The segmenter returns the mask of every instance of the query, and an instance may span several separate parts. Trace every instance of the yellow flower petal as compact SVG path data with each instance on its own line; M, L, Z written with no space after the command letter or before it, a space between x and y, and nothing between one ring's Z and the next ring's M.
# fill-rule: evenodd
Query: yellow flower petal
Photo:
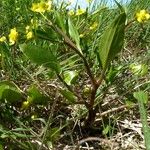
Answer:
M68 13L69 16L73 16L75 14L74 10L70 10Z
M32 38L33 38L33 32L31 31L27 33L26 37L28 40Z
M83 33L84 34L80 34L79 37L82 38L86 35Z
M3 35L0 39L0 42L2 42L6 41L6 37L4 36Z
M51 10L52 2L51 1L45 2L42 1L38 3L32 3L31 11L32 10L34 12L45 13L43 12L47 11Z
M77 17L78 16L83 14L87 11L84 9L78 9L76 12Z
M89 29L92 30L96 29L98 25L97 21L96 23L95 21L90 27Z
M10 30L9 39L10 45L14 45L17 40L18 36L18 31L17 33L16 28L14 28Z
M140 10L140 11L136 13L136 17L137 21L141 23L147 21L149 18L150 20L150 14L145 10Z
M150 14L146 14L145 16L147 20L150 19Z
M28 24L25 29L26 29L27 32L30 28L30 26Z

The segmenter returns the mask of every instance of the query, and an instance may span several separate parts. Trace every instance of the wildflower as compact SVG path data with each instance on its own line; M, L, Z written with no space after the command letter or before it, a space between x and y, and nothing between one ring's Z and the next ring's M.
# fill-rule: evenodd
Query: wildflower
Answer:
M150 20L150 15L147 11L146 13L146 10L141 10L140 12L136 13L136 17L137 21L141 23L147 21L149 18Z
M17 33L16 28L14 28L10 30L9 39L10 45L14 45L17 40L18 36L18 31Z
M25 29L26 29L26 36L27 40L31 39L33 36L33 31L32 33L31 28L28 24Z
M30 26L28 24L25 29L26 29L26 32L28 32L30 28Z
M27 40L31 39L33 37L33 33L34 32L31 31L27 32L26 36Z
M22 104L21 110L22 109L26 109L30 106L30 102L28 101L24 101Z
M37 118L37 115L33 115L32 114L31 119L33 119L33 120Z
M69 16L73 16L75 14L74 10L70 10L68 13Z
M89 29L92 30L96 29L98 25L97 21L96 23L95 21L90 27Z
M6 41L6 37L5 36L1 36L3 37L0 37L0 42L2 42Z
M30 20L31 24L34 24L34 20L32 19Z
M78 16L83 14L87 11L84 9L78 9L76 12L77 17Z
M42 2L42 1L38 3L33 3L31 9L31 10L35 12L44 13L46 11L51 10L51 8L52 2L50 1L46 2Z
M32 28L33 30L33 28L37 28L39 24L38 20L32 19L30 21ZM29 28L30 28L30 27L29 26Z
M84 34L80 34L79 37L82 38L86 35Z

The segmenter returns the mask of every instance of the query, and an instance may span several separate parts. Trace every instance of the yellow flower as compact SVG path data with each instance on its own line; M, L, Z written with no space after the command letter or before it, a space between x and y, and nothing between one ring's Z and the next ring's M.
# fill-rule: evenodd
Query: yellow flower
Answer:
M26 29L26 32L28 32L30 28L30 26L28 24L25 29Z
M68 13L69 16L73 16L75 14L74 10L70 10Z
M37 118L37 115L33 115L32 114L31 119L33 119L33 120Z
M87 11L84 9L78 9L76 12L77 17L78 16L83 14Z
M0 42L5 42L6 41L6 37L5 36L1 36L3 37L0 37Z
M9 39L10 45L14 45L17 40L18 36L18 31L17 33L16 28L14 28L10 30Z
M27 32L26 37L28 40L32 38L33 36L33 32L31 31L29 32Z
M136 12L136 17L137 21L141 23L147 21L149 18L150 20L150 15L147 11L146 13L146 10L140 10L137 14Z
M92 30L96 29L98 25L97 21L96 23L95 21L90 27L89 29Z
M28 101L24 101L22 104L21 110L22 109L26 109L30 106L30 102Z
M37 27L39 23L38 22L38 20L32 19L30 20L31 26L29 28L33 27L32 28L32 29L34 28L38 28Z
M31 9L31 10L35 12L44 13L46 11L51 10L52 2L51 1L45 2L40 1L42 2L38 3L33 3Z
M82 38L86 35L83 33L82 35L82 33L78 36L81 38Z

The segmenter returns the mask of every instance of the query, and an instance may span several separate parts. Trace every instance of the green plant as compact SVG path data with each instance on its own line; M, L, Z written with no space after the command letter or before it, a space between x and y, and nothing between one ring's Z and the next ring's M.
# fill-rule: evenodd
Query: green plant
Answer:
M150 150L150 130L147 119L147 111L144 105L148 103L148 93L147 93L143 91L137 91L139 92L134 92L134 96L137 100L139 105L139 110L142 123L143 130L144 134L146 149L149 150Z
M97 91L101 84L111 64L111 62L115 57L118 52L120 52L123 46L125 26L126 16L125 12L123 8L120 4L116 2L120 10L118 10L118 15L110 24L101 36L97 46L97 56L93 57L98 60L98 65L96 69L101 71L96 74L93 74L93 68L95 61L93 61L93 65L90 65L89 61L91 61L90 56L86 56L86 51L84 54L84 48L80 43L80 39L78 31L78 23L76 26L73 22L73 18L66 16L66 18L61 17L59 11L53 11L54 15L57 14L56 19L50 21L50 20L43 15L45 19L48 30L52 30L53 34L57 35L57 39L59 40L57 44L53 43L51 37L47 36L45 31L38 32L37 36L41 38L43 36L39 36L39 33L45 34L47 40L51 41L51 44L46 48L40 47L36 45L28 44L24 44L20 45L20 48L31 60L39 65L42 65L50 69L55 72L58 78L64 85L67 90L60 89L60 93L73 104L77 103L84 104L88 111L88 116L85 122L85 126L92 127L95 120L98 105L95 105L95 102ZM76 85L71 84L75 74L71 74L72 70L70 70L69 79L67 75L66 77L66 72L62 69L61 62L62 61L58 61L58 57L56 52L52 52L54 48L56 51L56 46L62 46L62 43L69 48L76 54L77 54L79 58L82 62L82 67L86 72L90 82L91 89L88 95L85 100L82 96L84 93L80 95L74 91ZM80 72L81 67L76 71ZM47 27L43 25L43 28ZM37 33L35 30L35 35ZM85 50L88 51L88 49ZM65 22L66 19L66 24Z
M148 25L149 14L147 10L142 10L148 6L149 2L144 2L140 5L141 0L133 1L128 5L121 6L116 0L116 6L109 7L106 0L98 1L94 6L91 1L86 9L82 9L77 6L68 9L68 4L64 1L57 5L55 1L45 1L39 2L26 0L24 1L20 0L16 1L13 8L10 0L6 1L2 0L2 5L0 4L1 9L4 14L0 23L2 25L0 39L0 75L5 81L0 82L0 111L1 123L4 128L1 128L0 135L2 139L1 145L8 148L6 143L19 143L18 147L24 149L37 149L33 139L38 136L37 140L41 145L39 149L46 147L51 149L59 139L62 128L67 125L66 120L70 123L68 128L76 129L76 122L79 121L86 132L95 132L98 126L100 132L103 127L103 135L110 136L116 132L116 123L120 117L124 112L104 117L112 112L124 109L125 107L130 108L135 105L137 96L131 94L138 88L149 90L148 72L149 52L145 51L149 49L149 23ZM18 135L16 132L18 124L21 129ZM96 121L99 117L103 119L102 123ZM16 125L16 117L21 121ZM13 12L11 14L6 11L7 9ZM74 135L70 135L72 141ZM140 108L144 109L141 103ZM141 53L140 49L145 50ZM135 51L135 57L132 51ZM33 130L29 130L31 126ZM116 98L118 93L118 100Z

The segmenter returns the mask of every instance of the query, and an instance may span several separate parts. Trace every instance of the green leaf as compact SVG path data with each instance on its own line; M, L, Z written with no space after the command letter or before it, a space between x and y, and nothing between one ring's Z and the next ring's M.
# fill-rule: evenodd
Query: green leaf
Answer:
M68 22L69 32L70 37L75 41L78 49L79 49L80 53L82 53L80 45L80 39L79 34L77 29L73 24L70 18L68 18Z
M3 146L0 144L0 150L4 150Z
M129 67L131 71L134 75L143 76L147 74L148 72L148 65L144 64L138 64L132 63Z
M33 104L36 104L43 105L47 104L50 99L48 99L50 98L46 96L39 91L35 85L32 85L28 90L28 97L27 101L28 101Z
M75 103L77 98L76 97L73 93L67 90L60 90L60 92L68 101L68 102L72 104Z
M144 135L145 145L147 150L150 150L150 130L147 119L148 117L147 110L144 105L144 103L147 103L148 99L148 93L146 93L143 91L138 91L140 92L135 92L133 93L134 97L138 100L139 108L140 116L142 124L143 131Z
M49 28L46 28L42 29L35 29L37 30L34 29L33 31L35 36L39 38L53 42L59 41L58 40L58 36L54 31L53 29Z
M122 5L121 5L115 0L114 0L121 12L125 12L125 11Z
M6 56L10 58L11 56L11 52L7 44L3 42L4 43L0 43L0 53L2 53Z
M117 67L111 66L106 76L106 81L111 83L115 80L116 76L120 73L121 67L122 66Z
M111 126L107 125L103 130L103 135L105 135L109 133L110 132Z
M78 72L76 71L66 71L64 74L64 78L65 82L69 85L73 84L77 78L78 74Z
M102 67L106 69L106 68L112 60L113 60L117 53L121 51L124 41L124 33L125 27L126 15L125 13L121 13L108 27L103 34L100 41L99 50L99 54L102 66Z
M52 142L57 141L59 139L60 135L60 131L61 129L57 127L53 127L55 128L51 128L50 132L49 130L46 137L48 137L46 138Z
M130 108L134 107L135 103L132 101L127 99L126 101L125 99L125 104L126 104L128 108Z
M61 12L55 11L54 16L55 14L56 23L61 29L63 32L66 32L65 25L64 19L65 20L63 15L61 14L59 13Z
M21 47L20 48L25 54L28 57L35 63L39 65L42 65L55 71L58 73L60 72L60 66L58 62L56 57L54 55L51 50L41 47L34 45L27 44L23 44L19 46Z
M6 100L10 103L20 102L21 101L23 96L22 95L21 91L14 83L6 81L2 81L4 82L0 82L0 100L4 102Z
M139 92L134 92L133 95L137 100L145 104L148 102L148 93L146 93L143 91L137 91Z

